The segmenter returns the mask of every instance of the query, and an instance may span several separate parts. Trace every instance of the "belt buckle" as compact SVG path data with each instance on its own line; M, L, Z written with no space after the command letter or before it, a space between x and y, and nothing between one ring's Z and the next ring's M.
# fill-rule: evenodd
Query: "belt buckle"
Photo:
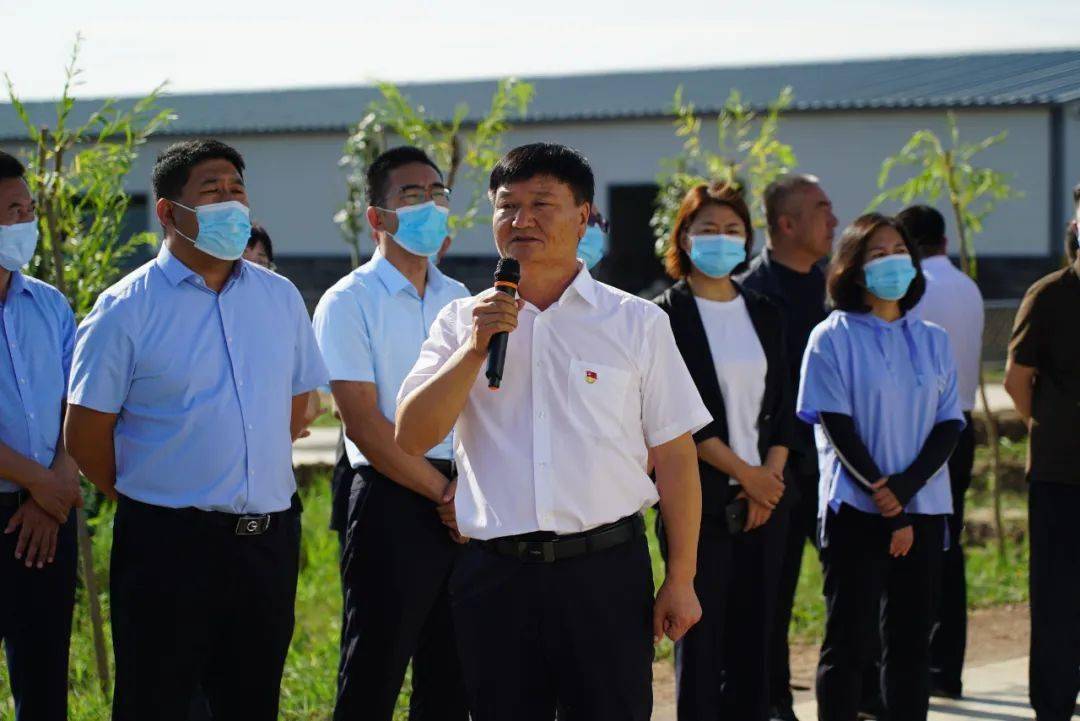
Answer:
M254 536L263 534L267 531L270 523L270 518L269 514L263 514L259 515L246 515L239 517L235 530L235 535L240 536Z
M554 541L543 541L541 542L523 542L519 544L519 555L525 560L529 562L550 563L555 562Z

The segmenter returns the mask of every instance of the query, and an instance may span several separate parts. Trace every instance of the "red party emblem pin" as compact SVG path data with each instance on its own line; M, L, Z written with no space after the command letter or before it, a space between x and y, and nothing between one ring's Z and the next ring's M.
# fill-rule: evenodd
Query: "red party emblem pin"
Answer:
M585 379L587 383L592 384L598 380L598 376L596 372L591 370L585 370Z

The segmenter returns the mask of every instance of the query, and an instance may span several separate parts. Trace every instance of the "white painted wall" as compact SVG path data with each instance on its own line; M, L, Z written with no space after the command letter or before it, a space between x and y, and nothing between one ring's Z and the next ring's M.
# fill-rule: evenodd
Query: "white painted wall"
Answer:
M332 219L344 196L344 174L337 166L344 137L333 135L281 135L223 137L242 152L248 164L247 177L254 217L265 224L274 239L277 254L344 255L347 250ZM882 159L898 150L914 131L927 127L942 134L946 131L942 112L866 112L862 113L808 113L788 115L781 123L781 138L793 146L799 160L799 170L817 174L833 200L842 225L860 214L876 193L876 180ZM1051 229L1058 236L1063 219L1048 219L1049 167L1049 112L1042 109L1020 110L974 110L959 114L963 138L980 139L1004 129L1010 133L1005 144L984 154L985 163L1013 174L1013 184L1025 197L1002 205L977 241L979 253L999 255L1038 255L1047 253ZM597 174L597 199L603 211L611 184L653 182L660 158L677 152L679 145L668 120L650 120L522 126L508 134L505 147L542 140L565 143L578 148L588 157ZM1066 112L1066 173L1064 194L1080 177L1080 104ZM156 154L175 138L148 142L127 181L130 191L149 193L151 168ZM494 252L488 229L482 226L459 236L451 253L481 256ZM473 190L460 183L456 195L464 198ZM148 211L149 227L157 227L151 207ZM713 130L707 127L704 136L712 138Z
M1074 215L1075 208L1072 197L1072 188L1080 182L1080 102L1075 102L1066 107L1064 111L1065 160L1063 169L1062 206L1064 213L1064 218L1053 219L1054 227L1061 229L1061 238L1063 244L1064 226L1068 219Z

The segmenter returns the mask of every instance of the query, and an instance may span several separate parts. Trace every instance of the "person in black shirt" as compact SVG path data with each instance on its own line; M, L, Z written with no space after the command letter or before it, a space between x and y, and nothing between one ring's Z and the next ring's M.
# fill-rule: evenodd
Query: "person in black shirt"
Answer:
M1038 721L1064 721L1072 717L1080 684L1080 652L1076 600L1080 590L1080 527L1075 520L1080 509L1080 467L1075 452L1077 430L1080 426L1080 335L1076 330L1076 318L1080 308L1080 269L1075 222L1069 224L1065 248L1070 265L1037 281L1025 294L1015 321L1004 384L1022 418L1029 424L1027 478L1029 485L1030 579L1031 624L1030 699ZM1080 185L1073 190L1077 216L1080 220Z
M768 234L766 247L737 280L744 287L765 295L783 310L791 397L797 393L801 361L811 330L826 318L823 261L830 253L837 224L830 199L813 175L785 175L769 185L764 194ZM812 427L796 422L785 474L789 499L778 511L789 515L784 546L776 551L783 557L776 610L768 651L771 717L785 721L795 720L790 684L788 634L805 541L815 541L818 491L818 465Z

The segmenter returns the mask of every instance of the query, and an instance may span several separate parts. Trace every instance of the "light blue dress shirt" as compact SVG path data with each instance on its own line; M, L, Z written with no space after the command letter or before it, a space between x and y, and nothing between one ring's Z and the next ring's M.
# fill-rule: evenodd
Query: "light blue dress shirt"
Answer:
M371 260L340 280L325 293L315 310L313 325L331 380L375 383L379 409L392 423L396 415L398 391L415 363L432 324L442 309L453 300L471 296L466 286L442 274L434 264L429 264L425 295L422 299L413 284L385 258L376 253ZM452 435L426 454L427 458L449 460L453 456ZM346 439L347 456L354 467L368 463L354 443Z
M0 443L46 467L52 466L61 428L62 407L71 363L75 331L74 317L68 302L58 290L45 283L16 271L11 276L6 299L0 303ZM0 479L0 494L19 490L20 486L9 480Z
M239 261L219 294L208 288L202 278L171 254L164 243L157 257L103 293L77 333L68 403L118 415L115 433L118 492L139 501L166 507L192 507L236 513L269 513L288 509L295 487L291 458L290 418L292 397L325 384L327 377L300 294L287 279L247 261Z
M802 364L797 413L801 420L815 425L820 468L819 518L825 518L827 507L837 511L843 503L868 513L879 513L870 494L860 488L841 463L818 424L819 414L829 412L852 416L859 436L884 476L902 472L916 459L933 427L940 422L963 419L957 392L957 373L948 337L942 328L907 315L894 322L888 323L873 315L835 311L812 331ZM947 514L953 512L948 467L943 466L913 497L904 510L912 514Z

